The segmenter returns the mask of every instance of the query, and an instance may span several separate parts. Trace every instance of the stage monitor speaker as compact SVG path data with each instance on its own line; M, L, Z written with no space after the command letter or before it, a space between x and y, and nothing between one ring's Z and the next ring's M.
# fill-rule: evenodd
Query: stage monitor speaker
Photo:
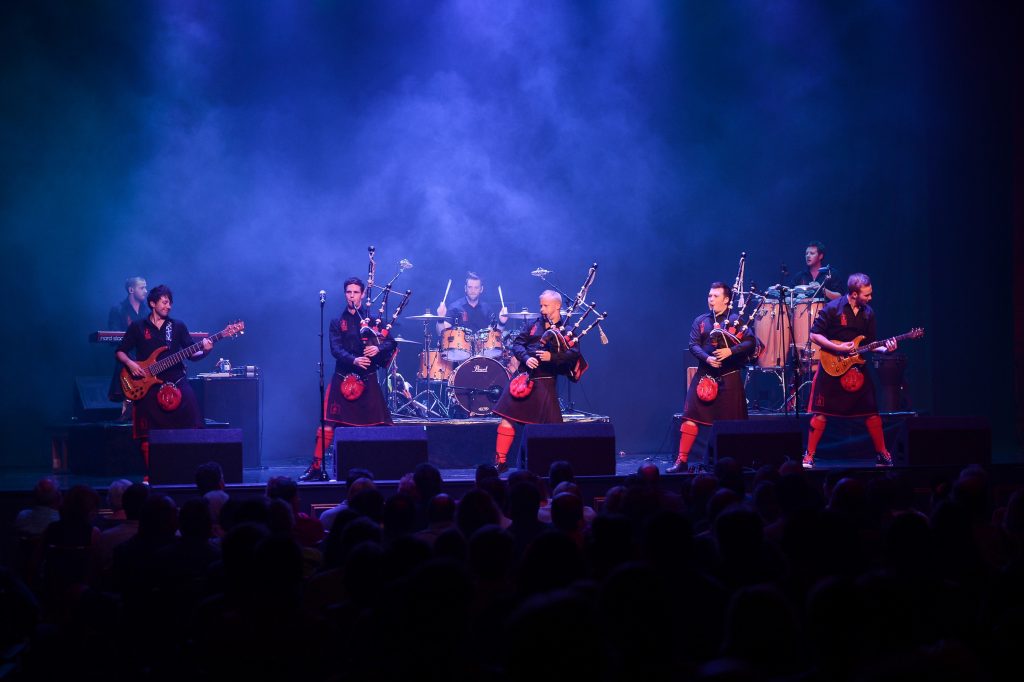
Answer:
M909 418L905 421L902 435L894 453L894 464L898 466L965 466L971 464L989 465L991 461L992 447L990 422L984 417L958 417L919 416Z
M150 431L149 475L152 485L189 485L195 483L195 472L198 466L209 461L215 461L222 467L225 483L242 483L243 442L243 434L240 428L223 429L154 429Z
M336 427L334 443L337 451L337 479L344 480L349 469L362 468L371 472L376 480L397 480L407 473L412 473L416 466L428 460L427 428L423 425L411 426L381 426L357 428L349 427Z
M714 423L710 434L708 463L712 465L722 458L728 457L738 461L744 468L757 469L765 465L779 466L787 459L800 460L803 450L803 430L797 419L782 418L769 420L722 420Z
M243 453L243 467L248 468L259 468L262 464L261 452L262 424L261 376L248 377L206 377L189 379L199 402L201 412L205 418L227 423L232 427L242 429Z
M111 386L112 376L75 376L74 413L78 420L93 422L117 419L121 413L121 402L110 402L108 395Z
M585 423L528 424L523 427L521 452L528 470L541 476L547 476L551 463L560 460L568 461L575 474L581 476L615 475L616 458L614 428L610 422L583 422Z

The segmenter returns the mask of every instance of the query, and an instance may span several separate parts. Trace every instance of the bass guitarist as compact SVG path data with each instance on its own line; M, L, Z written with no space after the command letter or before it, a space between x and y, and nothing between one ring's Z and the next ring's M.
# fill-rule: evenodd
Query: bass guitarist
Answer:
M160 390L153 386L141 399L136 400L133 415L133 437L139 441L146 469L149 470L149 431L153 428L161 429L202 428L203 422L196 398L186 378L187 373L180 361L156 376L162 381ZM140 378L145 375L144 368L135 360L146 358L161 347L167 347L160 357L175 353L192 345L190 334L184 322L168 317L173 305L173 292L165 285L160 285L149 291L147 298L150 313L144 318L131 323L115 353L116 358L124 365L133 377ZM207 337L201 341L201 350L188 359L198 360L206 356L214 344ZM162 391L165 400L159 399ZM169 393L173 399L167 399Z
M820 360L812 383L808 411L813 415L810 421L807 450L803 457L803 468L814 468L816 450L824 431L828 416L865 418L866 426L876 452L876 466L892 467L892 459L885 445L881 419L877 408L874 387L869 377L855 366L850 367L842 376L834 376L825 371ZM834 299L823 307L810 330L810 340L820 346L822 350L840 356L848 355L856 350L855 339L862 336L865 344L876 340L876 317L869 304L873 295L872 285L868 276L862 273L854 273L847 280L847 295ZM896 339L889 339L875 352L894 352L897 347Z

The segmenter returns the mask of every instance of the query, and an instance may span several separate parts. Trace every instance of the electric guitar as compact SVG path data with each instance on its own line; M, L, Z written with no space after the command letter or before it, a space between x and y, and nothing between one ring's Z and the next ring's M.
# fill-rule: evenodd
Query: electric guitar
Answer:
M153 385L164 383L156 376L202 350L202 342L199 342L158 360L158 355L166 350L167 346L161 347L153 351L148 358L136 362L143 370L143 377L134 377L126 366L122 368L120 376L121 387L126 398L136 401L144 397ZM242 320L228 325L221 331L206 338L212 342L244 333L245 324Z
M921 338L924 334L924 328L914 328L908 332L888 339L879 340L860 348L864 335L857 336L853 341L855 349L847 354L837 354L821 349L820 354L821 365L827 374L838 377L846 373L852 366L865 363L862 355L883 346L890 340L897 341ZM832 343L839 344L843 342L832 340Z

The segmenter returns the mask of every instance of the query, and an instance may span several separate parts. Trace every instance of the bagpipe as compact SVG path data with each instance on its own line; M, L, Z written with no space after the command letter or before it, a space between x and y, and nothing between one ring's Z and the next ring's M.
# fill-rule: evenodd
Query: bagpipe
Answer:
M386 323L387 311L390 295L393 290L393 285L402 272L413 267L407 259L402 259L399 263L399 269L395 276L384 286L380 288L380 305L375 316L370 311L373 304L373 289L375 285L376 264L375 259L375 246L368 246L369 262L366 289L365 314L360 314L360 328L359 333L364 347L374 346L380 349L383 343L390 335L393 326L411 298L412 289L398 294L402 299ZM356 400L361 396L365 387L363 376L356 373L350 373L343 378L341 387L342 395L348 400ZM371 364L365 373L367 374L386 367L391 361L398 347L394 347L390 352L379 352L370 358Z
M591 265L579 290L561 318L557 326L553 325L544 331L537 342L529 344L526 348L532 353L539 351L549 351L555 353L575 347L584 336L597 327L602 344L608 344L608 338L600 325L608 316L608 311L597 312L597 302L588 301L590 289L596 278L598 265L596 262ZM513 397L524 398L529 395L533 387L532 371L528 368L512 379L509 390ZM581 353L577 359L567 375L571 382L579 382L589 365ZM591 314L595 314L595 319L587 326L581 329L584 322ZM539 268L534 274L543 278L549 272Z

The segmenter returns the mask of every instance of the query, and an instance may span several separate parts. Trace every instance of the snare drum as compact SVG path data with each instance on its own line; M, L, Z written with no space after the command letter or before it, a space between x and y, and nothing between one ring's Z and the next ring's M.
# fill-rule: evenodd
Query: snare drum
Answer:
M760 343L761 349L756 361L757 365L761 367L779 367L784 365L786 354L786 348L784 342L785 332L788 326L788 322L785 318L787 307L777 301L765 300L754 316L753 327L755 336Z
M468 359L472 354L472 349L470 341L469 330L461 327L455 327L444 330L441 336L441 357L445 360L451 362L458 362Z
M824 306L826 302L819 299L796 300L794 307L793 324L794 328L793 335L796 348L802 351L806 346L809 339L810 329L820 311ZM820 346L811 342L811 360L818 360L820 356Z
M502 356L504 349L502 338L502 331L495 329L483 329L476 332L474 339L474 347L475 355L496 359Z
M419 353L419 369L417 373L417 378L425 380L434 380L441 381L448 380L452 372L452 363L446 361L441 358L439 350L429 350Z
M503 365L495 359L476 356L461 364L450 377L449 384L452 397L470 415L478 416L491 414L493 407L504 392L508 389L510 376Z

